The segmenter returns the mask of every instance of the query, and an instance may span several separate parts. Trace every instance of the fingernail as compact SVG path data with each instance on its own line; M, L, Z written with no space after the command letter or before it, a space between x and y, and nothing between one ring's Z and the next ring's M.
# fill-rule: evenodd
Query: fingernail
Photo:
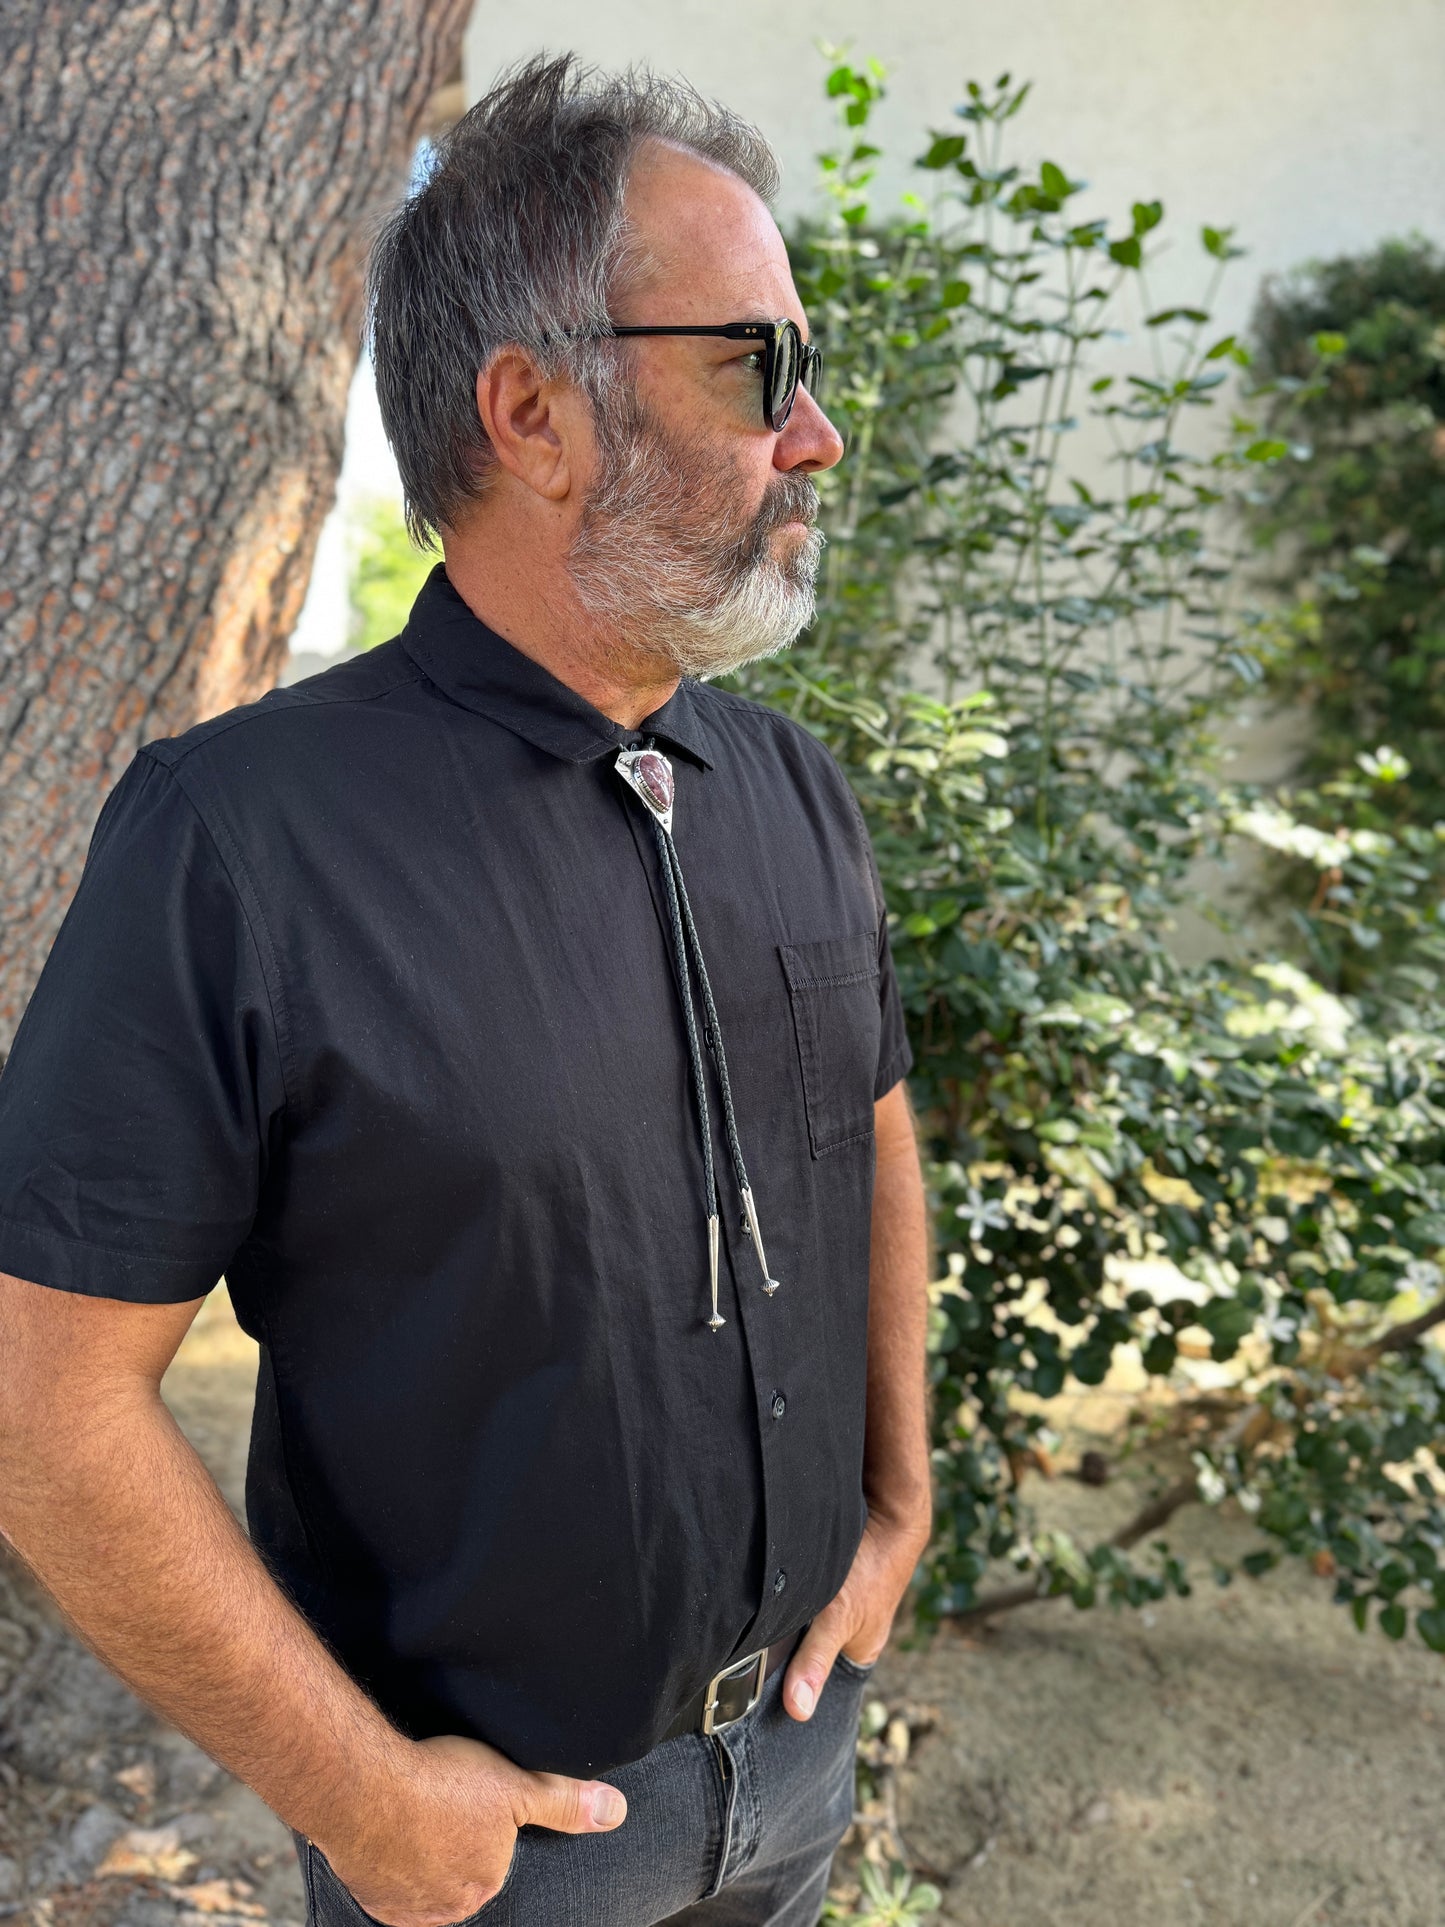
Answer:
M812 1685L806 1681L799 1681L794 1687L794 1703L800 1715L805 1718L810 1716L816 1703L816 1696Z
M600 1785L593 1791L591 1807L594 1824L603 1827L615 1826L625 1817L626 1803L624 1796L615 1788L605 1783Z

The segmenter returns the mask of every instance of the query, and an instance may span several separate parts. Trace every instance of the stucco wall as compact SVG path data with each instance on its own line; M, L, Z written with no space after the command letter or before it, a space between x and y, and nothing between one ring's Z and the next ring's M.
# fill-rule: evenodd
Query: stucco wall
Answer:
M1006 70L1036 83L1020 132L1023 145L1090 181L1094 211L1123 211L1134 198L1161 198L1180 229L1235 223L1251 252L1225 291L1220 313L1232 324L1246 315L1260 274L1321 253L1353 249L1413 226L1445 239L1445 4L1440 0L1100 0L1033 0L1026 6L967 0L789 0L541 0L529 7L479 0L465 46L466 95L475 100L503 64L546 47L612 66L636 59L681 73L755 119L779 150L786 170L782 212L795 214L811 197L815 152L831 137L817 42L851 42L855 58L874 53L890 68L889 96L877 119L886 151L914 155L924 127L945 125L968 77L987 81ZM905 182L902 168L886 184L893 193Z

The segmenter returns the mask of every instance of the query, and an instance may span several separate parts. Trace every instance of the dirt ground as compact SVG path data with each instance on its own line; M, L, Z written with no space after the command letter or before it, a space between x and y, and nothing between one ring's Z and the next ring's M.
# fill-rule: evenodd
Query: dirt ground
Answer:
M927 1649L889 1651L875 1676L877 1699L927 1726L899 1780L899 1822L910 1855L942 1886L948 1927L1313 1927L1438 1927L1445 1918L1441 1740L1445 1735L1445 1663L1420 1647L1360 1636L1328 1598L1328 1583L1296 1570L1219 1590L1208 1577L1208 1554L1236 1551L1252 1538L1243 1518L1197 1509L1178 1518L1173 1538L1203 1569L1196 1595L1137 1614L1079 1613L1062 1601L1027 1607L978 1630L944 1629ZM289 1834L259 1800L155 1720L63 1630L24 1573L0 1564L0 1915L34 1927L255 1927L301 1922L305 1910ZM220 1290L212 1295L167 1377L165 1395L239 1516L255 1359ZM1042 1490L1045 1515L1091 1533L1117 1525L1140 1501L1138 1479L1125 1477L1096 1492L1061 1478Z

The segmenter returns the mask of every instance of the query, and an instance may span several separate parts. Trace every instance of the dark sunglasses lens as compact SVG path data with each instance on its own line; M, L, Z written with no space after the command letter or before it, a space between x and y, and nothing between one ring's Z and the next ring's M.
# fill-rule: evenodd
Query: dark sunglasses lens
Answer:
M820 392L823 359L821 350L815 349L809 354L803 376L803 384L810 396L816 397Z
M790 411L798 379L799 365L798 336L790 327L779 338L774 366L774 377L769 401L770 411L776 423L780 426Z

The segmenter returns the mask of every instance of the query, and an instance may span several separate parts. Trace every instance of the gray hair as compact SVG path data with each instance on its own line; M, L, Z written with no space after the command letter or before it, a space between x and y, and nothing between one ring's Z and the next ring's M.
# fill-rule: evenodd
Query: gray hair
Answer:
M566 373L599 405L605 405L617 368L596 341L564 339L564 331L602 328L629 263L623 199L638 148L655 140L683 149L733 173L771 204L779 184L778 163L766 140L750 124L686 84L634 66L619 74L600 74L569 55L539 57L513 68L441 137L426 178L385 221L372 248L367 277L367 333L384 427L398 462L412 539L427 547L468 502L483 494L496 459L477 410L476 377L505 343L522 346L549 374Z

